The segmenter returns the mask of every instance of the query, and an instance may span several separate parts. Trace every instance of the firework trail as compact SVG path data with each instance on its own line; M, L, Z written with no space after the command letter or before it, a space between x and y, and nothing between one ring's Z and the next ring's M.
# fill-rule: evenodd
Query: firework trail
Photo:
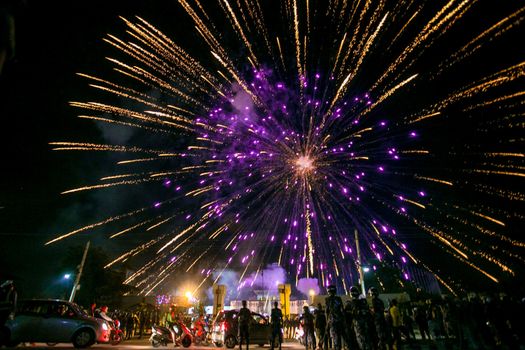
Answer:
M523 267L525 242L511 232L525 218L510 205L523 206L525 195L518 189L525 175L522 149L525 62L515 61L449 81L488 45L521 29L525 8L516 6L500 10L484 28L469 29L468 17L481 6L479 1L420 2L416 1L311 1L283 0L278 8L253 0L202 2L195 0L178 0L194 27L193 38L201 40L199 54L192 55L143 18L123 19L127 40L110 34L103 40L117 50L116 58L106 58L116 73L111 79L80 73L105 101L114 100L121 102L71 102L83 112L79 117L124 128L134 128L149 141L126 145L98 144L87 142L52 142L54 150L112 152L119 156L117 166L123 170L63 193L133 187L163 187L166 194L155 203L145 203L120 214L58 236L49 243L104 226L114 231L109 237L117 240L148 231L150 239L115 258L107 267L140 255L153 257L126 280L147 295L163 284L174 270L201 271L201 284L216 282L230 267L239 270L239 286L256 279L263 266L275 262L285 268L291 280L317 279L322 288L333 282L346 290L358 280L353 231L357 229L364 258L370 265L387 262L396 266L409 281L415 267L429 271L452 293L459 291L452 271L459 265L496 283L516 275ZM459 32L467 32L446 50L442 46ZM436 252L449 262L440 266L431 256ZM510 129L522 131L511 138L503 136ZM502 139L481 144L494 133Z

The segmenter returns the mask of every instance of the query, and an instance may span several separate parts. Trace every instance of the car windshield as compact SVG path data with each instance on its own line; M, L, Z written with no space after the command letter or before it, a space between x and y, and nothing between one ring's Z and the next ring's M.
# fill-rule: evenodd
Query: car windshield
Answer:
M84 316L88 316L88 315L84 310L84 309L80 307L80 306L75 303L71 303L71 308L79 315Z

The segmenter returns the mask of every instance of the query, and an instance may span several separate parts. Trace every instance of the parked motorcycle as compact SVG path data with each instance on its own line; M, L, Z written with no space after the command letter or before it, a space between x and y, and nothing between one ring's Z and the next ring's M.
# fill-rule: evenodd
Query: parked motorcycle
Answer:
M167 327L160 326L156 325L153 325L152 328L151 336L149 340L151 344L153 347L166 346L170 343L174 342L175 336L174 331Z
M175 336L176 341L174 342L178 345L182 345L184 347L189 347L193 341L193 337L191 332L186 325L182 322L179 322L173 325L173 327L176 338Z
M206 321L204 320L197 319L192 325L191 331L193 339L193 341L196 345L200 345L202 342L204 345L208 345L210 341L210 336L209 327Z
M190 330L181 322L174 324L171 328L155 325L152 326L152 332L151 336L149 340L153 347L166 346L170 343L172 343L176 346L190 347L192 340L192 335Z
M124 340L124 336L123 332L120 328L120 321L114 318L113 322L108 322L110 325L110 344L113 345L117 345L119 344Z

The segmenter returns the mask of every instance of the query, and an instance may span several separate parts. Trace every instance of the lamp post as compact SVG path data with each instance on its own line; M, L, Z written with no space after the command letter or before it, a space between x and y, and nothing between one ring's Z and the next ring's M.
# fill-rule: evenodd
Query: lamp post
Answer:
M70 287L71 279L73 275L70 273L66 273L62 276L62 280L61 281L64 286L63 291L61 291L60 296L60 298L65 299L66 299L69 292Z
M357 229L354 230L357 256L357 263L359 272L361 289L362 290L362 294L366 296L366 291L364 278L364 274L363 267L361 262L361 258L359 242L358 233Z
M90 241L88 241L84 250L83 256L81 262L81 263L78 268L78 271L69 299L70 302L73 302L75 297L76 293L80 286L80 280L83 270L87 255L90 245Z

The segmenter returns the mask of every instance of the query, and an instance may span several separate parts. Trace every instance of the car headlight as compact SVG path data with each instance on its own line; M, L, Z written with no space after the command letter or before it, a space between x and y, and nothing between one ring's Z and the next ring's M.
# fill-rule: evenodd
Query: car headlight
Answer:
M102 329L106 331L110 328L109 327L107 323L105 322L103 322L102 325Z

